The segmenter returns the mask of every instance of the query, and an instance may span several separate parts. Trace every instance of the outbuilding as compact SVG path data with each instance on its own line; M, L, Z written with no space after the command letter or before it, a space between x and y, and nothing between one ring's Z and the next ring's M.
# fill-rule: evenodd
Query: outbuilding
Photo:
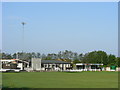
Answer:
M84 71L102 71L103 70L102 65L103 67L103 64L99 64L87 63L76 63L76 69Z
M25 69L29 68L29 62L17 59L8 59L6 60L0 60L0 71L4 72L11 71L11 70L14 71L18 71L27 70Z

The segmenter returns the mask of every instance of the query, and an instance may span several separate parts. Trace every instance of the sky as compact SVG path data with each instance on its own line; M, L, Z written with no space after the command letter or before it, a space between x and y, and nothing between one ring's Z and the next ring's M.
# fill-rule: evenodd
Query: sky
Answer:
M2 5L2 37L2 48L3 52L11 53L20 52L23 50L26 52L38 52L47 54L48 53L56 53L60 51L69 50L74 51L72 52L85 53L90 52L96 50L101 50L106 52L110 54L118 55L118 9L117 2L63 2L34 2L36 3L30 2L4 2ZM24 46L23 44L23 40L22 38L23 34L23 30L21 22L24 22L22 21L26 22L24 29Z

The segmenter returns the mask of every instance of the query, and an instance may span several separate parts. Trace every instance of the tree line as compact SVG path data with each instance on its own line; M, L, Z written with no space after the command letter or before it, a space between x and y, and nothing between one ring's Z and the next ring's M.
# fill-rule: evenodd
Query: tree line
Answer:
M67 50L63 51L59 51L56 55L56 53L42 54L38 52L37 53L33 52L29 53L25 52L20 52L12 54L4 53L5 52L1 53L0 52L0 57L3 59L17 59L15 58L28 61L31 61L31 58L42 58L42 60L59 60L74 63L72 64L79 63L101 63L105 65L103 66L109 66L113 65L120 66L120 57L116 57L116 56L112 54L108 54L104 51L94 51L86 53L85 54L81 53L74 52Z

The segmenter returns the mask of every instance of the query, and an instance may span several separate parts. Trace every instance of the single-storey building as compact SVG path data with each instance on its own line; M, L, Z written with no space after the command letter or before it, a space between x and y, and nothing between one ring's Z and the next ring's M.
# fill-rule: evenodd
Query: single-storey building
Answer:
M72 69L72 66L70 62L61 61L57 60L42 60L38 58L39 59L33 58L32 61L32 70L36 70L40 71L38 70L47 71L61 71L65 70Z
M87 63L76 63L76 69L84 71L102 71L103 70L102 65L103 67L103 64L99 64Z

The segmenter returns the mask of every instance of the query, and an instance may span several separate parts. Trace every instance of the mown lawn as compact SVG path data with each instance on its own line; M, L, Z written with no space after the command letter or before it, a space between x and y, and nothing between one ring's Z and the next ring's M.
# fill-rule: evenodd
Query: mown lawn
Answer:
M79 72L75 73L61 72L22 72L18 73L5 73L1 74L3 75L2 79L3 77L3 87L12 88L117 88L118 86L118 72Z

